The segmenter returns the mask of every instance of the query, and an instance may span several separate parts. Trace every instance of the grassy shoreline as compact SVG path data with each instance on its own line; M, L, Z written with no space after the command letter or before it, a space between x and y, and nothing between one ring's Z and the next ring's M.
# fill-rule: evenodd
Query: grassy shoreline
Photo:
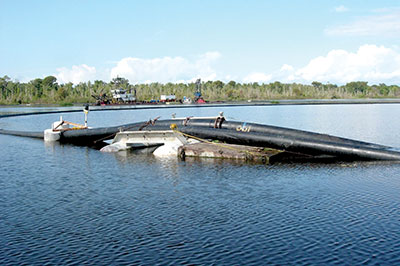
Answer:
M8 76L0 77L0 104L30 104L51 105L55 103L59 106L70 106L74 103L91 103L112 100L111 93L112 89L122 89L134 95L138 101L150 102L159 100L162 95L175 95L177 99L192 98L200 92L203 98L211 102L244 102L248 100L256 102L281 102L289 100L298 101L310 101L307 99L329 99L334 100L351 99L357 103L360 98L368 101L379 102L384 98L400 99L400 85L387 85L383 83L370 85L365 81L353 81L340 86L333 84L314 81L310 84L272 82L267 84L263 83L240 83L233 81L225 83L219 80L196 83L168 83L130 84L127 79L118 77L108 82L97 80L93 82L82 82L78 84L69 83L65 84L58 84L55 76L49 76L43 79L38 78L25 83L11 80ZM332 102L327 100L320 101Z

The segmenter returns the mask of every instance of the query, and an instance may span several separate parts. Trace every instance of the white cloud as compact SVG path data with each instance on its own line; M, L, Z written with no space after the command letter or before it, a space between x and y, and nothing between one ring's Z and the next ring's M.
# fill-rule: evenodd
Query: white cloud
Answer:
M215 71L212 67L212 63L218 60L221 56L219 52L208 52L191 61L180 56L174 57L167 57L148 59L129 57L124 58L119 61L115 67L111 69L110 77L113 78L118 76L126 78L132 83L143 83L158 82L162 83L171 82L180 82L184 81L189 82L201 77L204 81L216 79L217 75Z
M341 25L333 27L327 28L324 30L325 34L334 36L338 35L353 36L379 36L400 37L400 11L396 10L391 12L377 15L371 16L362 17L355 21L351 23Z
M240 79L237 76L231 75L228 74L221 78L219 78L221 77L215 78L224 82L235 81Z
M347 12L349 9L346 7L342 5L341 5L337 7L335 7L335 11L340 13L341 12Z
M270 73L265 73L255 72L250 74L243 78L243 82L247 83L252 82L262 82L266 83L276 81L291 83L293 82L306 83L311 83L312 81L327 82L338 84L343 84L353 81L366 81L377 84L382 83L395 84L400 83L400 51L396 48L388 48L383 46L369 45L363 45L355 52L351 52L339 49L332 50L323 56L319 56L310 60L305 66L297 68L287 64L285 64L277 71Z
M93 67L84 64L67 68L57 68L58 74L55 75L60 83L72 82L76 84L90 80L101 79L101 77L113 78L117 76L127 78L132 84L158 82L162 83L171 82L180 82L185 83L192 82L201 77L203 81L220 79L226 81L235 80L247 83L257 82L262 83L267 83L275 81L288 82L311 83L312 81L329 82L337 84L343 84L353 81L367 81L371 83L381 83L396 84L400 83L400 47L393 46L389 48L384 46L370 45L362 45L355 51L336 49L330 51L326 54L313 58L305 65L298 67L286 64L269 73L256 71L240 77L232 76L227 73L218 76L213 64L222 56L217 52L208 52L191 60L179 56L148 59L128 57L117 62L111 70L98 71Z
M246 83L251 83L255 82L266 83L270 81L272 77L272 75L268 74L266 74L258 72L255 72L250 74L245 77L244 76L243 82Z
M86 82L90 80L94 80L96 77L96 68L94 67L89 66L85 64L84 64L76 66L75 64L71 69L64 67L56 69L59 73L55 75L59 83L66 83L71 82L75 84L77 84L81 82Z
M270 73L254 72L249 74L241 80L245 83L251 83L255 82L262 83L268 83L274 81L288 82L292 82L296 79L293 75L295 71L294 67L290 65L286 64L283 64L281 68L277 71Z
M382 46L370 45L363 45L354 53L343 50L332 50L325 56L320 56L313 59L305 66L295 71L294 78L296 80L309 82L316 81L339 83L346 83L352 81L356 81L360 80L379 83L382 82L400 83L400 53L393 49Z
M290 71L294 70L293 66L286 64L282 65L282 66L280 70L281 71Z

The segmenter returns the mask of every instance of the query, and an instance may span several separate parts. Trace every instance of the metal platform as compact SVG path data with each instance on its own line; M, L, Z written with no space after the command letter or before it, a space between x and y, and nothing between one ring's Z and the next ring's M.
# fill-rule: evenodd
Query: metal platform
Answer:
M187 139L182 135L171 130L163 130L161 131L125 131L117 133L111 144L103 148L102 151L109 152L113 152L121 150L132 149L137 149L153 147L165 145L176 145L180 146L188 143Z

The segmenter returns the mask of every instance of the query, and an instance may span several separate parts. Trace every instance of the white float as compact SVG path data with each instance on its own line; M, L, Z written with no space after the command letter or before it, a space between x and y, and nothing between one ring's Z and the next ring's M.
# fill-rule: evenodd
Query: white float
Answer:
M52 123L52 125L51 129L46 129L44 132L44 141L49 142L59 141L61 134L61 130L69 128L69 124L65 124L63 120L62 116L60 116L60 120ZM55 131L55 129L59 129L60 130Z

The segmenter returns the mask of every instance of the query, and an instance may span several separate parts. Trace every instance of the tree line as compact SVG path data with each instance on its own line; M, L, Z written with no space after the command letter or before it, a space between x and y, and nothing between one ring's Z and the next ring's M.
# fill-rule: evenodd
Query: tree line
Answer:
M177 99L181 99L185 96L192 98L196 90L196 83L170 83L130 84L127 79L119 77L107 82L97 80L93 82L89 81L76 84L71 83L59 84L55 76L48 76L42 79L38 78L25 83L13 80L7 76L0 77L0 104L47 104L70 105L74 103L94 103L97 96L105 94L111 96L110 89L120 88L136 93L137 101L143 101L158 100L162 94L175 94ZM239 83L232 81L225 83L219 80L202 82L201 86L203 98L208 101L232 101L263 100L298 99L343 99L366 98L395 98L400 97L400 87L396 85L387 85L383 83L371 85L364 81L350 82L342 86L314 81L310 85L295 83L282 83L277 81L268 84L250 83Z

